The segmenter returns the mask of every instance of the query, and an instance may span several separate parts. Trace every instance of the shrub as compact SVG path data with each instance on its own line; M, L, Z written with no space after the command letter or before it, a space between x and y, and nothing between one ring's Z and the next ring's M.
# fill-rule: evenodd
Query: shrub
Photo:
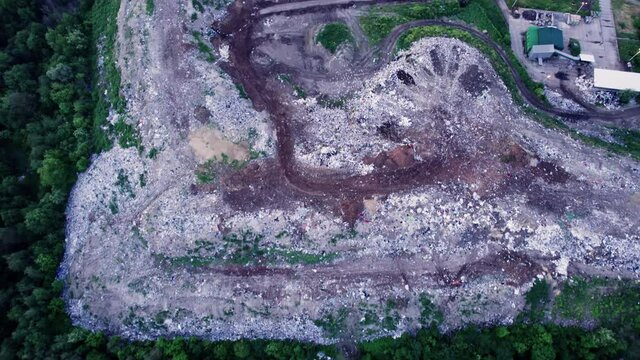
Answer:
M154 11L155 7L154 0L146 0L146 11L148 15L152 15Z
M346 43L353 43L354 40L349 29L347 25L343 23L330 23L325 25L317 35L315 40L333 54L337 51L338 47Z
M581 46L578 40L574 38L570 38L569 43L569 47L571 55L576 56L578 56L581 52Z
M626 91L622 91L619 95L619 103L622 105L626 105L637 95L634 91L630 90L624 90Z

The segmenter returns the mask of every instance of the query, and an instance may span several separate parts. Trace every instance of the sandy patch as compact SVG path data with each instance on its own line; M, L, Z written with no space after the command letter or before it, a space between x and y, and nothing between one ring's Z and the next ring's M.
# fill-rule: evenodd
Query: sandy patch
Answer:
M199 161L205 161L214 157L220 159L222 154L226 154L230 160L244 161L249 159L249 151L247 146L239 144L235 144L225 138L219 130L207 127L202 127L190 133L189 138L189 143L194 153Z

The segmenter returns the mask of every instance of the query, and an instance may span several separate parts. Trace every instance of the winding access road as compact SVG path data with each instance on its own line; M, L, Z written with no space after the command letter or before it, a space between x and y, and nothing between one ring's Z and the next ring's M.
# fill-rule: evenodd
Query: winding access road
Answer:
M278 164L290 186L302 193L310 195L335 198L350 198L354 199L373 194L385 194L448 180L468 159L432 159L420 162L410 167L393 170L382 170L366 175L353 175L338 173L318 175L313 169L302 168L296 161L294 153L295 140L290 126L291 122L289 118L292 111L267 84L267 79L273 75L260 70L250 60L255 45L252 36L255 25L267 14L277 13L317 11L320 6L325 11L355 3L351 1L317 1L312 1L286 3L287 8L261 7L248 1L241 5L231 6L227 18L215 27L217 32L229 42L230 63L223 66L236 82L242 84L256 109L269 111L276 130ZM581 112L572 112L550 106L541 100L528 88L505 50L489 36L469 25L440 20L419 20L405 23L394 28L379 47L383 58L375 68L370 68L370 73L392 60L397 42L401 35L408 30L419 27L435 25L465 31L483 42L495 51L507 66L521 95L530 106L550 115L562 117L571 121L598 120L617 126L632 124L638 129L640 114L640 106L617 111L607 111L589 108ZM388 3L389 0L368 1L367 4Z
M595 119L607 122L626 128L640 129L640 106L630 107L620 110L603 110L588 105L583 102L577 102L586 110L579 112L569 111L553 107L541 100L528 88L504 48L484 33L469 25L461 23L439 20L418 20L402 24L393 29L380 46L380 52L385 57L378 63L382 66L392 60L396 45L399 38L404 32L417 27L437 25L464 31L481 40L497 52L501 59L508 67L521 95L529 105L550 115L557 116L572 120L589 119ZM257 11L258 18L274 14L301 13L355 5L371 5L385 3L410 3L416 1L372 0L309 0L307 1L296 1L264 7Z

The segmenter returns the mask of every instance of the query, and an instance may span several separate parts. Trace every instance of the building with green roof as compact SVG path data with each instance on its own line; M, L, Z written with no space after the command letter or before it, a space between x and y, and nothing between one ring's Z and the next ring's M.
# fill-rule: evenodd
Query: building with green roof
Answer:
M537 27L533 26L528 28L526 34L525 49L528 54L535 45L553 45L555 49L562 50L564 49L564 45L563 34L561 30L557 28L553 27Z

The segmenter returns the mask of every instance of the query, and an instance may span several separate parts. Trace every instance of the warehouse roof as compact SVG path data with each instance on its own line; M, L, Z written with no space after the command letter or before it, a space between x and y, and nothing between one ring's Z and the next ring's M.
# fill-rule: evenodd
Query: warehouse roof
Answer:
M539 44L538 35L538 28L536 27L529 27L526 33L526 51L528 54L532 47Z
M553 44L556 49L563 50L564 48L563 34L561 30L557 28L549 27L543 27L538 29L538 36L540 45Z
M594 69L594 87L613 90L631 90L640 92L640 73L601 69Z
M526 51L527 53L531 50L533 46L538 45L553 45L556 49L560 50L564 49L563 33L560 29L552 27L542 27L542 28L531 26L533 27L529 27L526 33Z

